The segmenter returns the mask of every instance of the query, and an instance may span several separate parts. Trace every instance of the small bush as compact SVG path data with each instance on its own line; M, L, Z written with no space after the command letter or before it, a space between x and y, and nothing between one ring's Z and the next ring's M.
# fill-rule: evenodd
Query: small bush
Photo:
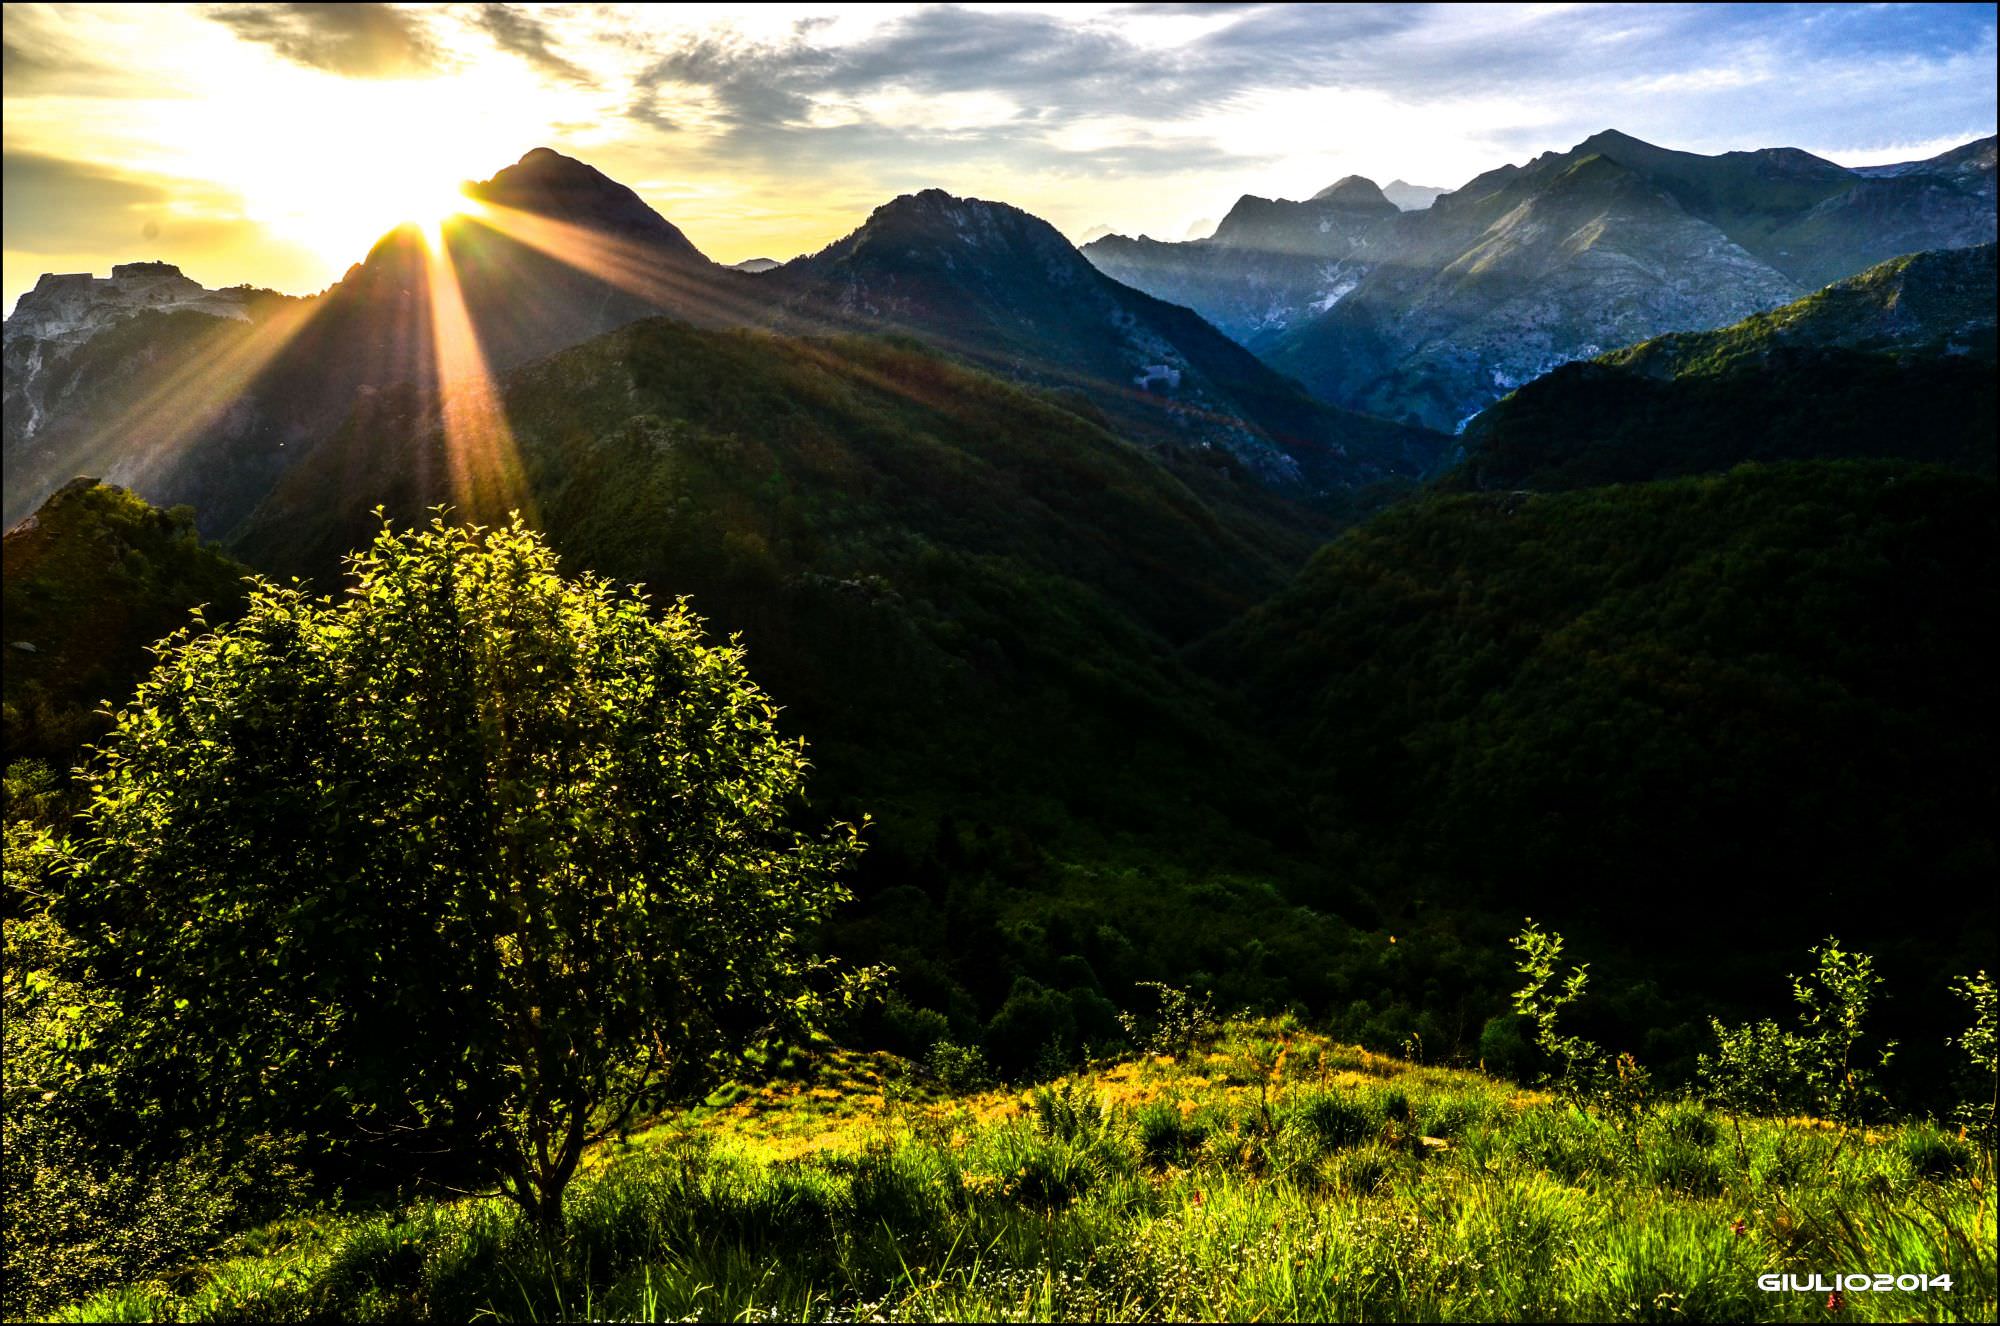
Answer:
M1159 1168L1170 1164L1184 1165L1199 1151L1209 1134L1207 1127L1182 1111L1178 1104L1155 1100L1140 1108L1134 1117L1134 1134L1145 1162Z
M941 1038L932 1045L924 1061L926 1070L944 1089L955 1094L969 1093L991 1086L993 1079L983 1051L978 1046L962 1046Z
M1355 1096L1332 1092L1310 1094L1294 1105L1288 1113L1288 1124L1308 1140L1313 1150L1321 1154L1359 1145L1371 1139L1380 1131L1380 1116Z
M1657 1117L1657 1127L1666 1138L1704 1148L1714 1145L1720 1134L1719 1125L1709 1110L1697 1101L1679 1101L1666 1106Z
M1904 1128L1897 1141L1898 1150L1917 1176L1934 1181L1955 1177L1968 1171L1973 1162L1973 1148L1966 1140L1933 1124L1923 1123Z

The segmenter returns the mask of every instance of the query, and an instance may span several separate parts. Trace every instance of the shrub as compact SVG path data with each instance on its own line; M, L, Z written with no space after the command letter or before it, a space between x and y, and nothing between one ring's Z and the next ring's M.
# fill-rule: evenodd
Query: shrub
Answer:
M1972 1169L1973 1147L1969 1142L1930 1123L1919 1123L1906 1126L1899 1134L1895 1145L1915 1175L1925 1179L1938 1180L1954 1177Z
M1186 1164L1200 1151L1209 1134L1208 1128L1177 1102L1155 1100L1141 1107L1134 1116L1134 1133L1143 1158L1151 1165Z
M992 1077L983 1052L976 1046L962 1046L941 1038L932 1045L924 1061L926 1070L946 1090L959 1095L992 1085Z
M1313 1150L1320 1154L1360 1145L1379 1133L1382 1121L1381 1115L1355 1096L1336 1092L1315 1092L1294 1103L1288 1112L1288 1123L1307 1140Z
M1136 988L1151 991L1155 1002L1154 1012L1144 1017L1132 1012L1120 1013L1120 1021L1133 1043L1149 1054L1183 1057L1197 1047L1211 1043L1220 1029L1211 995L1204 994L1198 997L1188 991L1158 982L1140 982Z

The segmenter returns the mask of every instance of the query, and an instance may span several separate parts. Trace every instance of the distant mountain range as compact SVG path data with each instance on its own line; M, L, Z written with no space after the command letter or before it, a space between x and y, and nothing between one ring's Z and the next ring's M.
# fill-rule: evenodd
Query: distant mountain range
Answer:
M125 268L110 282L54 276L22 299L6 325L6 519L15 519L77 472L125 482L155 501L195 503L215 531L232 530L301 456L385 391L438 400L447 378L516 366L647 316L667 314L695 326L909 333L1002 376L1067 392L1077 406L1143 443L1208 455L1214 464L1302 494L1348 490L1389 477L1417 478L1443 455L1442 440L1422 430L1363 418L1318 402L1192 314L1102 277L1049 225L1012 208L931 191L886 203L858 231L815 255L755 272L713 263L630 190L582 163L541 148L469 191L484 213L446 222L442 263L413 227L391 233L326 293L302 300L255 292L208 293L169 267Z
M1564 151L1485 173L1421 211L1328 218L1301 204L1246 198L1238 205L1270 220L1253 242L1168 244L1108 237L1086 246L1084 255L1121 281L1191 306L1327 401L1380 415L1452 430L1505 393L1556 366L1669 332L1722 326L1903 253L1991 242L1995 237L1994 139L1984 139L1925 161L1853 171L1791 148L1707 156L1667 150L1609 130Z

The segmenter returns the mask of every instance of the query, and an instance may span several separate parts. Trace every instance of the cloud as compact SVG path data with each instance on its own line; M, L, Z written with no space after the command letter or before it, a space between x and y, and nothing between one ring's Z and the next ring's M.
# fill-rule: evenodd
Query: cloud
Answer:
M517 56L539 71L555 79L581 86L588 86L593 80L586 71L558 54L551 47L551 28L523 7L500 3L487 3L477 6L473 16L475 24L488 34L501 49Z
M351 77L368 78L411 77L431 72L441 65L438 48L411 14L383 3L324 3L308 2L211 8L207 15L233 30L239 38L267 46L296 63Z
M5 9L5 29L0 44L4 49L4 63L0 65L5 100L22 99L43 95L114 97L140 95L149 90L143 72L106 63L86 47L64 36L61 18L45 6L32 4L8 4Z
M681 137L681 150L783 170L844 158L877 169L1010 155L1019 169L1157 174L1335 153L1379 171L1447 175L1566 146L1610 125L1671 145L1707 151L1856 137L1869 125L1926 112L1935 121L1901 129L1911 139L1993 119L1992 49L1992 11L1953 6L1764 8L1696 5L1375 6L1138 4L1091 15L931 6L894 17L843 43L810 19L762 41L717 25L672 39L638 75L625 113L631 121ZM961 111L983 103L992 109L982 122Z

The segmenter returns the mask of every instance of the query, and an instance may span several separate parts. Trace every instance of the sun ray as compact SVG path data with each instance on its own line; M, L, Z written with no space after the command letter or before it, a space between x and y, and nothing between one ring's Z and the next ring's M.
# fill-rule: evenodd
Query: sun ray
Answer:
M199 344L186 351L181 363L68 448L70 468L140 486L173 467L193 439L216 425L249 394L263 373L321 312L323 300L305 299L291 302L248 324L221 321L220 326L204 329Z
M439 417L455 500L462 514L473 519L494 519L516 510L533 525L539 521L516 442L499 391L467 309L452 250L457 225L441 232L437 242L424 244L425 274L437 376Z
M468 219L664 310L695 320L735 325L753 322L768 310L768 301L756 299L745 283L758 278L732 272L702 273L661 257L654 249L616 235L484 200Z

